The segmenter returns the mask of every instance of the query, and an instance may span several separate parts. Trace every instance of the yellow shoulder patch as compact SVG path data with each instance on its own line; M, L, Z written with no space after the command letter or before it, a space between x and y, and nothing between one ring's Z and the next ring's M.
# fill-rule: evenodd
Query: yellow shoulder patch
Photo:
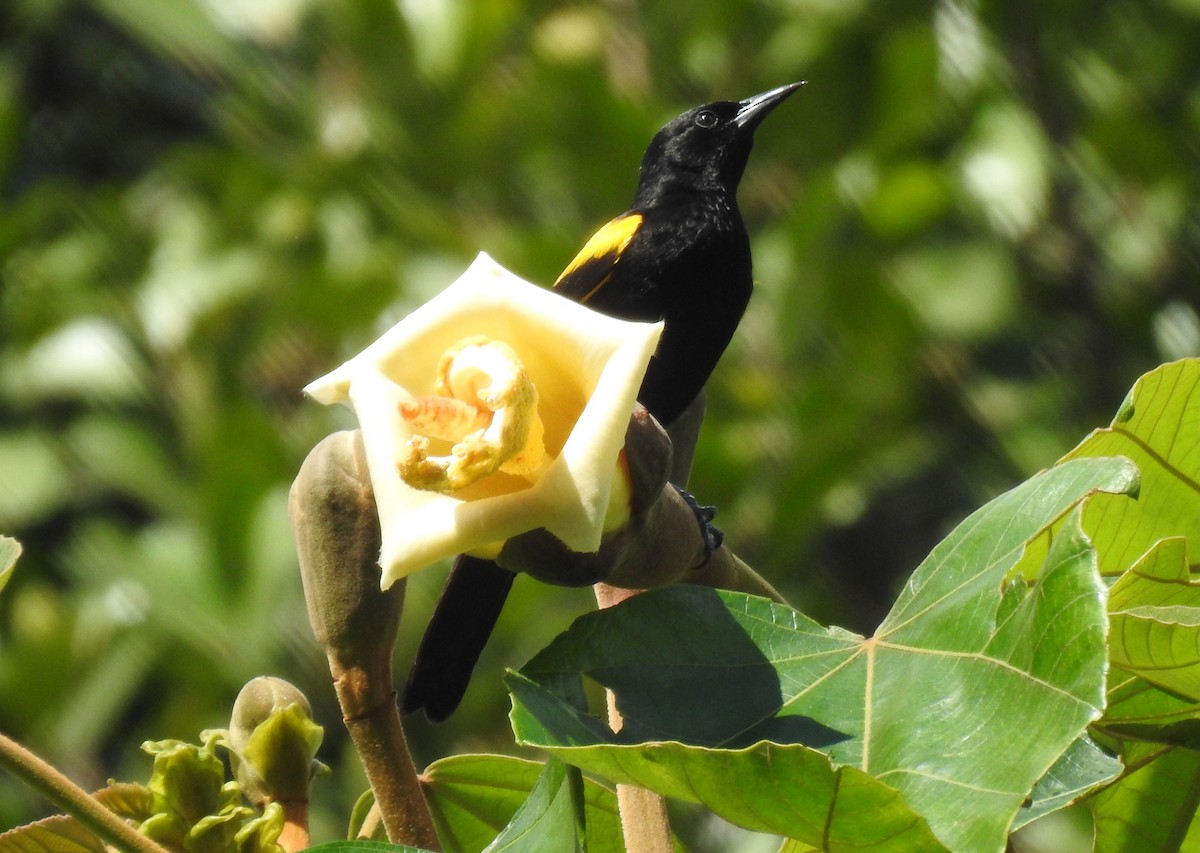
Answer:
M608 255L619 255L634 237L643 220L642 214L632 213L615 218L604 225L591 237L577 255L567 266L556 281L556 286L572 273L590 261L597 260Z

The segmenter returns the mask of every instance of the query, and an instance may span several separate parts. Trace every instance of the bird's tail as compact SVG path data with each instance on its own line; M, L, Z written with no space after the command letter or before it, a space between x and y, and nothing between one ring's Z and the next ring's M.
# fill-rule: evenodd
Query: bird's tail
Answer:
M487 560L460 554L454 563L431 619L424 633L404 690L402 706L405 715L423 709L428 719L439 722L449 717L459 705L465 693L473 670L498 619L516 574Z

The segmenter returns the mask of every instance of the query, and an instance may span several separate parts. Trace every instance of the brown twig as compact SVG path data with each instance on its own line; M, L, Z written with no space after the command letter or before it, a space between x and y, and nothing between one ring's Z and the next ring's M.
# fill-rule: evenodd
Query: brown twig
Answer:
M0 733L0 764L24 782L68 813L101 839L121 850L131 853L169 853L165 849L127 823L63 774L24 746Z

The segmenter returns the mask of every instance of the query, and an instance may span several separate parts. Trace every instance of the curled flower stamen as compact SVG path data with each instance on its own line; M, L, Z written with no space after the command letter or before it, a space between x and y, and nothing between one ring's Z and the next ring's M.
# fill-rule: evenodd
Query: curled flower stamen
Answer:
M424 396L399 403L400 415L416 433L433 438L454 442L458 442L471 433L485 428L491 423L488 413L452 397Z
M537 391L524 366L509 345L480 335L459 341L443 353L438 363L435 390L438 396L415 398L400 404L400 415L415 432L397 463L401 478L413 488L449 493L464 488L497 471L532 478L549 463L543 443L544 428L537 411ZM455 442L448 456L434 456L430 454L430 438Z

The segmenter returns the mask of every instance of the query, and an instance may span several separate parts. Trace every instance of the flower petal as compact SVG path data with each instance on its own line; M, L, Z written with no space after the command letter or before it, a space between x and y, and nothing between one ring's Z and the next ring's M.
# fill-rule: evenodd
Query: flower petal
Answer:
M441 558L486 547L523 532L544 527L575 551L590 552L599 547L617 459L643 374L662 330L662 324L633 323L608 317L516 277L482 253L456 282L396 325L358 355L304 389L320 402L349 404L358 415L382 526L383 587ZM498 471L486 483L448 495L414 489L402 481L395 466L414 429L399 414L400 402L434 393L437 360L450 346L473 334L506 342L515 350L538 388L538 411L545 425L545 443L552 460L534 483Z

